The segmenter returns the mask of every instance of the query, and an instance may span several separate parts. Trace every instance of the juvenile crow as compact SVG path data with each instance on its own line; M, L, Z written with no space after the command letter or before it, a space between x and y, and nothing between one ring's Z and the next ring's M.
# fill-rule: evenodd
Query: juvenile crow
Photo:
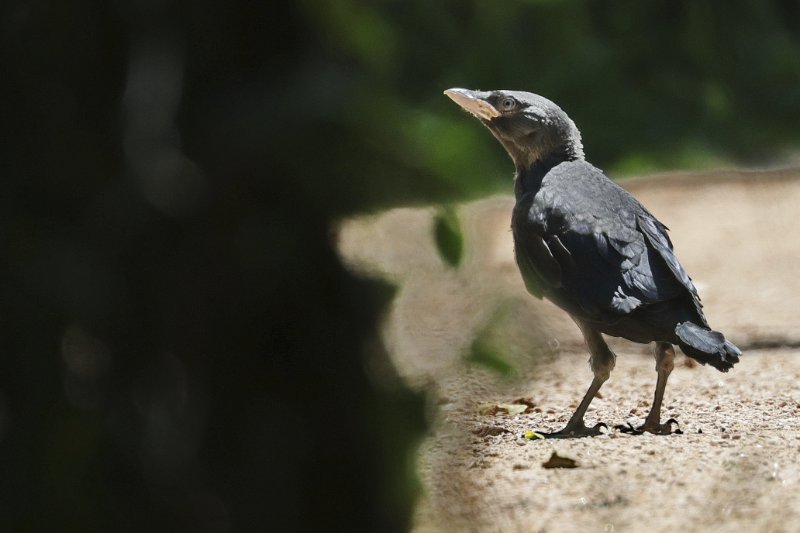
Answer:
M640 431L669 435L673 420L661 424L660 411L667 379L673 368L674 344L678 345L686 355L726 373L739 360L740 350L720 333L709 329L696 288L676 257L665 226L627 192L585 160L580 134L573 121L555 103L532 93L506 90L482 91L453 88L444 93L482 122L505 148L516 166L515 187L516 202L511 219L516 261L528 291L538 298L546 297L569 314L581 330L591 354L590 363L595 376L585 396L564 429L545 436L555 438L599 435L602 423L588 429L583 420L588 406L614 367L616 357L602 337L602 333L642 343L655 342L657 381L653 405Z

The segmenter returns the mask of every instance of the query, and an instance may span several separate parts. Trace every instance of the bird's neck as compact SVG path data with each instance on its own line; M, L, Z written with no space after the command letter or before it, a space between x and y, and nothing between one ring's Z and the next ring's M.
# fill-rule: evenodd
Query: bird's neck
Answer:
M553 168L561 163L571 159L570 157L563 155L552 155L548 157L540 159L529 165L523 167L517 166L515 181L515 196L518 201L524 194L532 193L536 193L540 188L545 175Z

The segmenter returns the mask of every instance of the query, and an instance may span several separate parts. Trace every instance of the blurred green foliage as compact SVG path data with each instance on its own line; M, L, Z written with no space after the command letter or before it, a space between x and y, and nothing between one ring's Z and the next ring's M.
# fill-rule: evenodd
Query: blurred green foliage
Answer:
M491 1L307 0L291 3L198 0L194 2L9 0L1 6L0 156L0 464L0 529L10 531L172 531L405 530L411 521L413 449L423 430L422 401L386 370L375 375L369 362L385 360L375 326L392 291L354 278L338 261L330 239L331 221L349 214L409 203L446 203L510 189L511 166L498 144L440 93L451 86L532 90L558 102L583 131L588 157L603 168L625 174L722 162L761 163L783 157L800 143L797 103L800 97L800 6L790 1L738 1L716 4L682 1Z
M508 356L514 349L506 327L509 322L509 317L515 312L514 300L503 300L492 303L495 308L483 326L478 329L472 342L466 359L468 363L478 365L492 371L501 377L508 378L512 377L516 370ZM531 324L529 329L536 330L536 335L540 333L537 329L537 325Z
M394 172L402 168L419 177L426 196L455 191L474 195L507 190L511 169L499 147L440 94L443 89L455 86L524 89L550 97L569 113L581 129L588 158L602 168L621 175L685 168L702 168L719 164L761 164L779 161L797 149L800 86L800 5L790 1L735 1L720 5L689 1L623 2L578 0L562 1L466 2L306 1L302 5L318 31L330 60L347 64L339 73L353 85L347 94L358 111L344 113L354 130L362 133L367 150L378 149L385 157L382 169L363 168L365 175L381 176L374 184L392 198L407 201L409 196L394 188Z
M434 240L440 255L448 265L454 268L458 267L463 256L464 238L460 225L456 209L451 205L441 207L434 218Z
M499 346L502 344L493 343L487 339L485 335L477 335L472 344L467 361L473 364L479 365L494 372L503 377L508 377L512 376L514 372L514 367L503 357L503 351Z

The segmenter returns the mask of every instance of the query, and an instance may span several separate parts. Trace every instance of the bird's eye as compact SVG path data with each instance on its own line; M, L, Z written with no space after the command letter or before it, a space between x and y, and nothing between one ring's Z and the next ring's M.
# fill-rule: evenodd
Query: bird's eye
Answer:
M513 109L516 105L516 101L512 98L508 97L505 98L500 101L500 106L503 111L509 111Z

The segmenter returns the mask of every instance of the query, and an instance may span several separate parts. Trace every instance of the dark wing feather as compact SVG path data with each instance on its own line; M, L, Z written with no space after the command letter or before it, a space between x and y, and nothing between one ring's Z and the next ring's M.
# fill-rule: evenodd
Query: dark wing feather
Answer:
M563 287L557 291L545 292L558 304L595 320L611 321L640 307L681 297L686 289L695 300L696 290L674 255L665 228L628 193L608 179L601 171L584 162L569 162L555 167L544 179L542 188L532 203L520 202L515 209L514 227L518 262L525 278L526 270L535 272L546 287Z
M697 291L690 278L674 254L672 244L667 234L667 227L651 216L641 215L637 217L638 226L651 246L657 251L675 277L692 295L697 296Z
M512 229L514 237L515 253L515 258L526 286L529 292L539 298L549 289L562 287L562 267L545 241L544 228L529 218L530 210L530 201L524 201L516 205L512 217ZM562 254L562 249L556 251Z
M650 245L656 250L660 257L665 263L678 282L691 294L692 300L699 317L702 321L704 326L708 326L702 311L702 305L697 291L691 279L678 260L673 251L672 244L668 236L666 227L648 213L638 216L638 225Z

